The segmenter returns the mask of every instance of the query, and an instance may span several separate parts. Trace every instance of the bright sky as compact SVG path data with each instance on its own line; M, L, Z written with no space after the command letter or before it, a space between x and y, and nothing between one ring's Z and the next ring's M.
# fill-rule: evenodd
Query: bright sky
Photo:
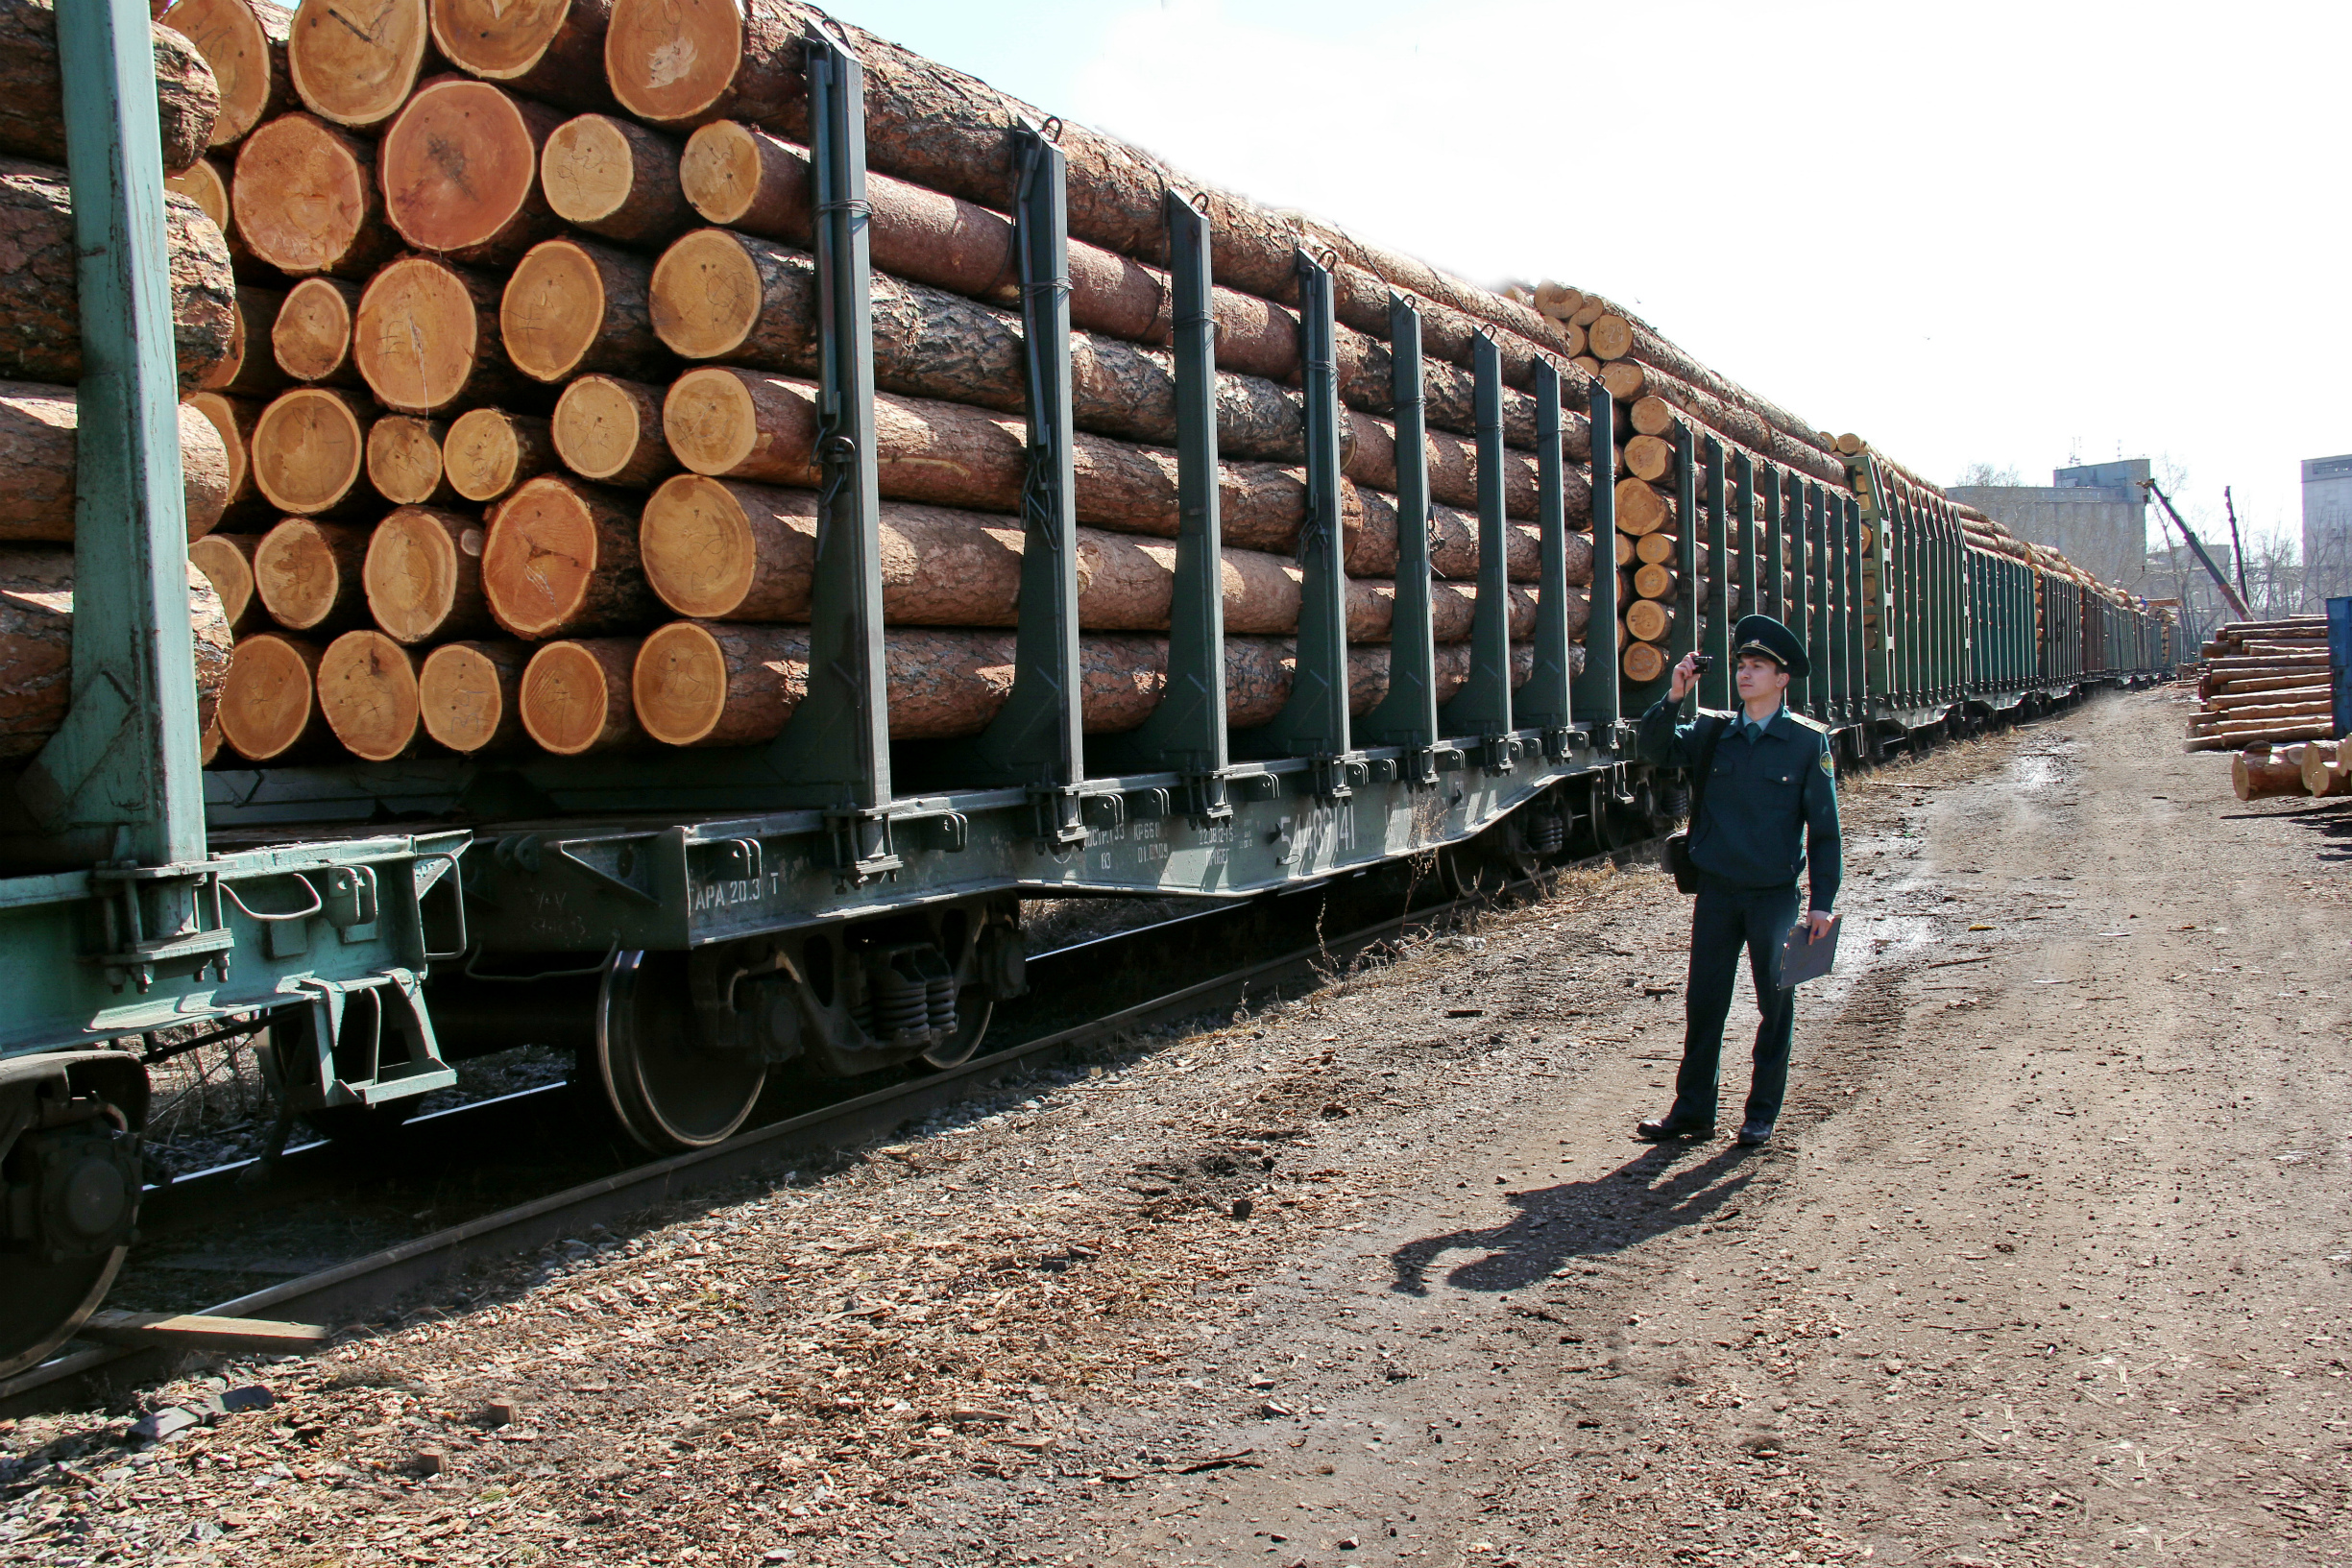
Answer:
M1553 277L1616 298L1716 369L1829 430L1854 430L1923 474L1951 483L1972 461L2017 467L2030 484L2069 462L2148 455L2185 471L2184 511L2219 519L2224 483L2251 528L2299 526L2299 459L2352 451L2342 75L2352 52L2352 6L2288 5L2240 12L2180 4L1989 0L1959 6L1684 0L1579 8L1516 0L840 0L836 13L1064 116L1123 135L1209 181L1310 211L1481 281Z

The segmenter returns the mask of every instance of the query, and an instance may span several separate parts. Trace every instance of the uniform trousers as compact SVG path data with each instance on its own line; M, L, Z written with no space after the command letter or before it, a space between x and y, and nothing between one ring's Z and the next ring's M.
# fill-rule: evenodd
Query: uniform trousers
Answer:
M1739 888L1704 875L1694 905L1686 1000L1686 1034L1670 1118L1677 1122L1712 1125L1716 1115L1722 1037L1734 994L1736 966L1744 946L1762 1016L1755 1037L1752 1076L1743 1121L1771 1123L1778 1120L1783 1100L1793 1042L1794 992L1774 982L1778 951L1798 918L1801 897L1797 885L1761 889Z

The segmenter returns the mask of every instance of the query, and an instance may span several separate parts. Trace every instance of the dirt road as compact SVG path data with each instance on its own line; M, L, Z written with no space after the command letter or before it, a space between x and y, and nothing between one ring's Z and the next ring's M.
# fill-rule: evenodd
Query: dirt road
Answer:
M1425 1564L2340 1562L2346 1553L2352 1163L2343 868L2352 803L2235 804L2222 762L2177 753L2178 701L2164 693L2111 697L2060 718L1850 781L1844 973L1804 993L1790 1109L1772 1146L1637 1145L1630 1123L1661 1107L1679 1040L1685 905L1655 872L1595 879L1291 1005L1132 1053L680 1225L582 1242L317 1363L221 1369L276 1387L280 1409L133 1459L113 1444L121 1412L33 1420L3 1435L0 1560L487 1561ZM518 1407L505 1428L481 1417L486 1398Z

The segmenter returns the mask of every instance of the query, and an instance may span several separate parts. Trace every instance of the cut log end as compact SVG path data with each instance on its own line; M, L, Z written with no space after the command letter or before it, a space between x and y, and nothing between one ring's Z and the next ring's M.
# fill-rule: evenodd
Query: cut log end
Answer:
M365 605L361 574L367 540L366 530L297 517L284 519L263 536L253 561L256 594L278 624L297 632L330 630L358 617Z
M310 111L353 130L373 131L391 119L409 100L431 48L426 0L304 0L296 15L286 45L287 67L295 89Z
M764 163L757 135L748 126L723 120L701 128L689 139L680 159L679 178L682 190L694 210L710 224L733 228L753 210L759 200L764 182Z
M619 105L635 117L653 125L682 128L696 125L723 111L746 68L746 25L732 0L674 0L661 5L616 5L606 38L605 53L608 84Z
M517 637L537 640L571 632L608 629L642 619L653 604L639 569L636 519L603 495L568 480L546 474L526 482L496 509L489 528L481 570L485 592L497 622Z
M542 382L560 382L573 374L603 335L610 302L600 267L579 241L560 237L536 246L518 264L503 292L500 308L500 327L504 348L517 369Z
M378 626L400 642L412 643L481 628L480 559L485 546L485 529L473 516L426 507L403 507L385 518L370 536L361 576L369 609ZM463 615L471 624L451 624Z
M439 744L464 755L498 750L522 737L520 698L521 681L531 650L520 644L459 641L437 646L424 657L418 678L421 722L427 735Z
M577 12L602 10L569 0L433 0L430 19L434 42L452 62L473 75L491 81L514 81L528 75L545 60Z
M238 756L255 762L272 761L295 750L320 727L313 679L320 656L313 644L265 632L236 640L230 669L216 711L225 741Z
M386 761L402 756L416 743L421 712L414 654L377 630L357 630L337 638L321 655L315 677L316 700L328 729L348 751L364 760Z
M1666 670L1667 659L1664 651L1646 641L1634 641L1626 647L1621 659L1621 666L1626 678L1637 684L1647 684L1661 678Z
M441 448L447 428L436 422L406 415L391 415L378 419L368 432L367 468L370 482L383 497L397 505L426 505L456 496L446 481Z
M675 746L691 746L714 733L726 712L729 684L727 661L711 630L692 621L678 621L660 629L646 639L632 667L632 699L638 721L654 739Z
M285 273L298 276L363 267L381 248L370 238L377 220L373 161L361 145L311 115L297 113L279 117L253 132L237 152L230 202L241 238L255 258Z
M588 479L633 489L648 488L677 468L667 440L662 393L656 388L610 376L590 374L568 384L555 408L550 431L559 458L573 471Z
M256 536L209 534L189 543L189 560L212 585L221 601L226 623L232 634L243 634L251 624L258 608L252 561L261 540Z
M694 222L679 186L677 144L631 121L601 114L589 114L570 119L550 133L542 150L540 172L543 192L552 211L566 223L627 244L650 246Z
M690 474L671 477L649 498L643 510L640 540L645 575L660 599L680 615L711 619L775 617L805 611L809 570L813 563L812 523L804 534L785 507L812 499L802 493L776 491Z
M766 398L771 420L763 422L763 400L754 395L756 374L723 367L707 367L687 372L673 383L664 401L663 423L671 450L682 466L693 472L710 475L733 474L743 469L764 444L805 452L812 449L815 434L813 410L804 398ZM764 422L796 416L797 429L764 431Z
M296 380L322 383L354 374L352 364L353 315L360 293L355 285L316 276L301 280L288 292L271 331L271 348L278 366Z
M551 467L556 460L547 420L490 408L470 410L450 423L443 447L443 465L449 483L462 498L485 504L512 492L524 481Z
M378 150L386 214L398 232L417 249L479 260L513 259L552 228L552 215L538 193L540 147L554 122L552 111L521 101L490 83L449 76L420 88L387 128Z
M474 374L485 348L481 306L466 277L451 266L428 257L409 256L391 263L371 280L361 298L354 332L354 352L361 374L378 400L397 411L430 414L456 402Z
M740 348L758 326L764 289L760 269L737 234L720 229L704 229L683 236L666 251L653 271L650 294L653 323L662 343L690 360L721 358Z
M255 485L272 505L281 512L306 516L328 512L352 497L366 470L367 420L373 414L360 399L327 388L304 387L286 393L269 403L255 427L249 445L249 460Z
M177 0L158 19L193 41L211 68L218 87L219 109L210 135L210 145L220 149L240 141L284 100L283 51L287 13L272 2L256 8L250 0Z
M561 756L581 755L626 745L643 735L635 718L631 680L638 643L625 638L554 641L533 655L521 680L520 715L526 734L545 750Z

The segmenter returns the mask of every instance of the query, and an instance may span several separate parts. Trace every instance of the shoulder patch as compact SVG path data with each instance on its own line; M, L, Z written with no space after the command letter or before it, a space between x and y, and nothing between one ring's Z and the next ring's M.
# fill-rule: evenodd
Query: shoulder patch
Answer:
M1829 726L1808 716L1787 710L1788 716L1793 722L1802 727L1825 736L1830 733Z
M1819 766L1824 773L1833 779L1835 772L1834 760L1831 748L1825 747L1822 751L1819 758Z

